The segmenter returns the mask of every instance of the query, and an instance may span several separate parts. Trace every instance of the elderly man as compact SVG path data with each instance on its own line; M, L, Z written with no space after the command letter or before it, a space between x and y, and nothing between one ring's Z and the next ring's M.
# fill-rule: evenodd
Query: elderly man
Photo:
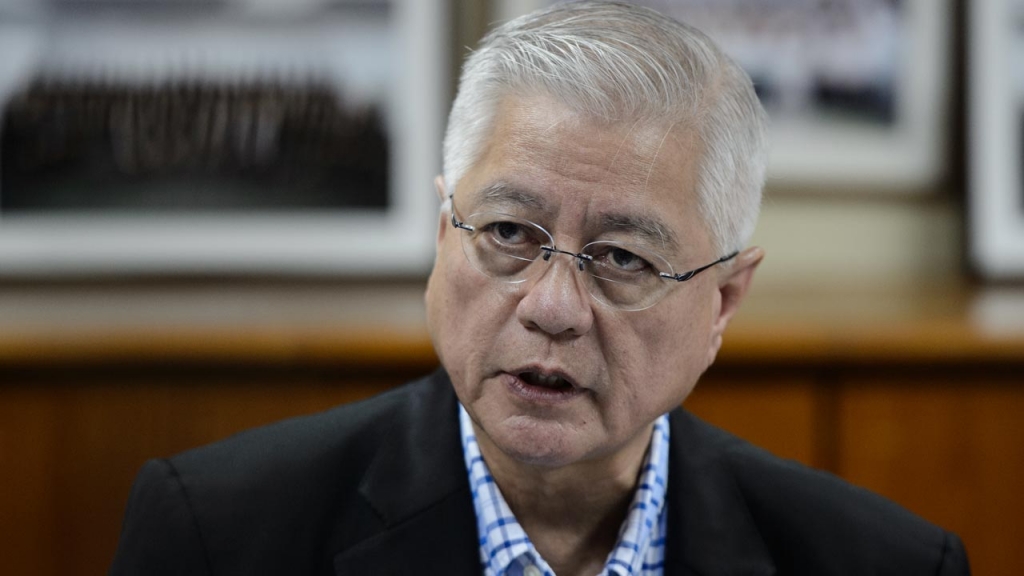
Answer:
M696 419L679 407L718 352L726 326L742 301L764 252L744 247L755 225L765 167L765 119L747 76L699 32L644 9L614 3L588 2L560 6L510 22L489 34L466 63L444 143L444 176L435 183L442 207L438 224L436 261L426 293L428 323L443 371L363 403L261 429L144 467L133 491L113 574L723 574L967 574L968 568L960 540L884 500L825 474L782 461Z

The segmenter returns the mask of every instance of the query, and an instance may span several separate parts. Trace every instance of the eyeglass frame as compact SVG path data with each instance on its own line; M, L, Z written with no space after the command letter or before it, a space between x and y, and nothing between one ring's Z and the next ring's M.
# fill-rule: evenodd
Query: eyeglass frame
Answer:
M598 242L592 242L582 246L580 254L560 249L555 245L553 234L541 225L526 219L515 217L534 226L546 234L551 240L551 246L540 246L544 261L548 262L553 254L557 253L567 255L575 258L580 272L584 272L584 262L593 261L593 257L581 251L587 247ZM658 277L665 280L673 280L677 282L686 282L698 274L721 263L731 260L739 254L737 250L710 263L686 272L671 274L658 270ZM476 231L475 227L457 219L455 211L454 193L448 195L451 211L451 223L454 228L472 232ZM643 310L655 305L656 301L646 308L639 309L635 311ZM667 265L668 260L658 255ZM536 258L530 261L535 262Z

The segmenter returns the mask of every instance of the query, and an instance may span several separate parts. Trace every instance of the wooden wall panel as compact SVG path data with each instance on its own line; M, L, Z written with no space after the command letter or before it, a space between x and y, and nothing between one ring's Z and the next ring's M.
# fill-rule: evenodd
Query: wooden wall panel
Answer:
M851 481L893 499L930 520L958 533L964 540L975 574L1016 576L1024 573L1024 452L1024 388L1019 378L995 379L966 375L954 378L866 378L845 385L840 413L840 474Z
M55 548L57 541L56 528L60 521L62 511L57 509L54 495L56 488L56 472L59 467L59 459L55 410L50 397L29 389L11 389L1 388L0 393L0 554L5 570L13 574L58 575ZM86 564L90 568L96 568L97 564Z
M0 471L0 539L5 573L50 575L74 573L104 573L114 554L125 504L134 476L144 460L166 456L228 436L242 430L295 415L311 413L372 395L399 382L388 380L371 380L331 384L319 380L288 382L226 380L213 382L130 382L74 384L4 384L0 389Z
M793 459L812 466L825 467L828 460L823 454L823 437L818 431L823 399L809 379L802 379L798 376L759 379L712 376L701 381L684 404L690 411L707 421L731 432L781 457Z

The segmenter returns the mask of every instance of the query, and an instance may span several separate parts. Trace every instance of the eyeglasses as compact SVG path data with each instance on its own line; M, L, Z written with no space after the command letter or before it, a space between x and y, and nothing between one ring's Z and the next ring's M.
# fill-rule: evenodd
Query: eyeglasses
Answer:
M613 241L597 241L587 244L577 253L556 248L552 235L540 225L512 215L495 212L477 212L461 220L456 214L454 199L452 195L451 226L462 231L463 251L474 268L487 276L508 283L520 283L539 274L545 268L537 263L539 259L547 263L554 254L564 254L575 259L578 270L586 273L584 279L587 290L595 299L613 308L628 311L645 310L660 301L675 284L666 281L685 282L705 270L735 257L739 252L734 252L711 263L683 273L675 273L671 265L662 257L639 246Z

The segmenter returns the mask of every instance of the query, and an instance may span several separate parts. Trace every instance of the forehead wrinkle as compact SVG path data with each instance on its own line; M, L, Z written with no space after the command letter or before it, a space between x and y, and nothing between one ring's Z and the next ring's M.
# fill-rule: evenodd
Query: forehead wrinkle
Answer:
M638 118L630 127L626 134L622 138L608 166L607 171L611 172L618 157L634 129L642 121Z

